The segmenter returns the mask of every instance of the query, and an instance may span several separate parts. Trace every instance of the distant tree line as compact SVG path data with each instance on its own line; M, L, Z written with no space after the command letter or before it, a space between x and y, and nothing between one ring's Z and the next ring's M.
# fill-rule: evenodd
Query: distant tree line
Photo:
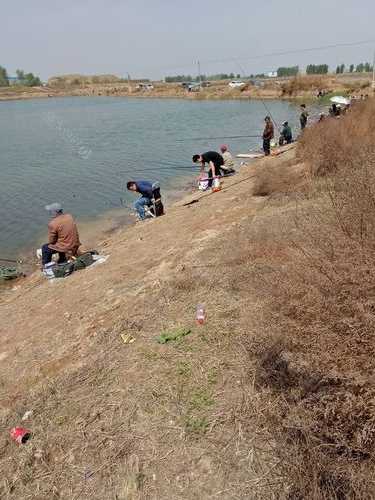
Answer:
M373 72L373 66L368 62L365 63L361 63L356 65L352 64L346 69L345 64L341 64L336 67L336 74L341 74L347 71L351 73L355 72L359 73L366 72ZM329 64L309 64L306 68L306 75L324 75L329 73ZM201 81L210 80L227 80L240 79L242 75L238 74L236 75L233 73L221 73L210 75L201 75ZM165 77L165 82L192 82L199 81L199 76L194 77L191 75L177 75L175 76L169 76ZM277 77L283 77L296 76L299 72L299 66L293 66L289 67L279 67L277 70ZM265 78L269 77L264 73L260 73L258 74L252 74L248 77L242 76L243 79Z
M22 70L16 70L17 79L15 84L26 86L40 86L41 82L40 78L32 73L26 73ZM4 67L0 66L0 87L5 87L9 86L9 77L7 71Z
M356 65L352 64L349 67L349 71L350 73L357 72L361 73L364 72L372 72L373 70L373 65L372 65L368 62L364 63L361 63L355 66Z
M29 87L35 86L39 86L41 85L41 81L39 77L34 75L33 73L26 73L22 70L16 70L17 80L17 84L25 86L31 86Z
M327 74L329 70L329 66L326 64L321 64L317 65L313 64L309 64L306 68L306 74L310 75L314 75Z
M298 74L299 70L299 66L293 66L291 67L279 67L277 70L277 76L280 77L295 76Z
M166 76L164 81L168 83L185 82L198 82L200 78L203 81L212 80L212 81L238 78L242 78L240 74L235 75L233 72L228 74L224 73L217 74L209 75L202 74L199 79L199 76L186 75Z

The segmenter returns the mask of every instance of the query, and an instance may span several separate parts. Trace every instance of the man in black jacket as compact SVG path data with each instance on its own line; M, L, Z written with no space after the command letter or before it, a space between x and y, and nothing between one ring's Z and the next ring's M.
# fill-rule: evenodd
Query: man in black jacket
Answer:
M209 169L208 171L209 183L210 188L211 186L213 177L221 176L221 168L224 164L224 160L222 156L218 153L214 151L207 151L209 152L193 155L192 161L195 163L201 162L201 173L204 172L205 165L207 164Z

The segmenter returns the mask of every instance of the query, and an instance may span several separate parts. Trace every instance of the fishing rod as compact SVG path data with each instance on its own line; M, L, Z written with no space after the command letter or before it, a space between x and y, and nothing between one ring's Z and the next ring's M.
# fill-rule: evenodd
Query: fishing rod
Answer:
M280 132L281 128L276 121L273 116L270 110L266 104L263 100L261 100L268 114L269 115L276 126L280 134Z
M157 172L171 171L171 167L156 167L154 168L149 168L137 169L132 172L124 171L118 171L117 174L123 175L127 175L130 179L135 176L135 177L139 174L145 174L156 175L159 173ZM182 167L176 168L174 169L174 173L178 173L179 171L183 174L187 173L192 171L193 168L196 168L196 166L192 167Z
M176 142L194 141L207 140L227 139L232 139L251 138L258 138L262 136L260 135L240 135L236 136L231 136L211 137L206 137L202 138L202 137L197 138L193 138L177 139Z
M0 261L10 263L22 264L24 262L21 260L15 260L11 259L3 258L0 257Z
M218 178L231 177L236 174L235 173L234 171L233 173L227 174L217 175L213 177L200 178L196 179L199 181L197 182L213 180L214 178Z

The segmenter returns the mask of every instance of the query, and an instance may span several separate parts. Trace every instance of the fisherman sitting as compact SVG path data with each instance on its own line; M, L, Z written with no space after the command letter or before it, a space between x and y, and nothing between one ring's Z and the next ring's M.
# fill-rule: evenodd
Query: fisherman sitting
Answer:
M55 203L46 206L45 209L51 214L51 219L48 225L48 242L42 246L42 262L43 266L51 262L53 254L59 254L59 263L66 262L68 257L77 255L78 250L81 244L79 238L78 230L72 215L63 213L63 209L60 203Z
M279 145L281 146L285 144L283 143L290 144L291 144L293 139L292 138L292 131L287 121L286 121L282 124L283 126L282 131L281 131L279 139Z
M224 164L224 159L222 155L214 151L210 151L200 154L196 154L192 157L192 161L195 163L201 162L201 173L204 172L205 165L208 164L209 187L213 186L212 185L212 181L214 177L220 177Z
M222 158L223 156L224 163L225 164L220 167L224 172L224 174L230 174L235 172L234 168L235 164L232 155L229 151L227 145L221 145L220 148Z
M141 195L134 204L134 208L137 213L139 220L144 220L146 217L146 212L150 213L156 217L164 214L164 210L163 205L161 201L160 188L158 184L157 185L145 180L140 180L136 181L131 181L127 182L127 190L138 193ZM152 206L154 207L151 210L148 208Z

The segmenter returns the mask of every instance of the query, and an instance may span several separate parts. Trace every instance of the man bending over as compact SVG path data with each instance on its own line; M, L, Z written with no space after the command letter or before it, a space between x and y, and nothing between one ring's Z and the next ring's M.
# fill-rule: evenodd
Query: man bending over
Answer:
M208 166L209 187L211 187L213 177L220 176L222 168L224 164L224 160L221 154L214 151L210 151L202 154L197 154L192 157L192 161L195 163L201 162L201 173L203 173L206 163Z
M144 180L140 180L138 181L131 181L127 182L127 190L138 193L141 195L134 204L134 209L135 209L140 220L145 220L145 207L152 205L153 192L152 183L148 181Z

